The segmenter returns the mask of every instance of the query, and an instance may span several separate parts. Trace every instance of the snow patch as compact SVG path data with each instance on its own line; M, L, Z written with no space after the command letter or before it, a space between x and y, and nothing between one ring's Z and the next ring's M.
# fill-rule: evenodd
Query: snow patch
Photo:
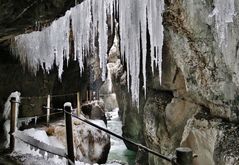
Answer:
M64 105L64 107L72 107L72 104L70 102L66 102Z
M20 102L20 97L21 93L17 91L12 93L11 93L4 105L3 119L5 119L5 120L9 118L10 117L11 103L10 101L12 97L16 98L16 102ZM18 103L16 108L18 109L19 104Z

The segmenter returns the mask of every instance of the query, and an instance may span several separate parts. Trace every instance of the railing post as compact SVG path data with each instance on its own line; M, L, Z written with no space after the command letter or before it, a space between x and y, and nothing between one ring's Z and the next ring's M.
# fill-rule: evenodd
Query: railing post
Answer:
M72 110L72 106L70 102L68 102L64 104L64 111L65 117L66 133L67 146L67 150L68 158L74 163L75 161L74 150L73 137L72 120L72 114L71 116ZM71 162L68 161L68 165L71 165Z
M89 92L87 88L86 95L86 102L88 102L89 98Z
M93 91L89 90L89 101L92 101L92 92Z
M176 149L176 164L179 165L192 165L193 161L193 157L192 150L190 148L184 147L180 147Z
M47 98L47 126L49 124L50 118L50 104L51 98L50 100L50 95L48 95Z
M99 94L99 90L97 88L97 94L96 92L97 98L98 101L100 99Z
M11 152L14 151L15 147L15 138L13 134L15 133L17 125L18 112L17 107L16 97L12 97L10 101L11 101L11 114L10 129L10 150Z
M79 118L81 109L80 100L80 92L77 92L77 115Z

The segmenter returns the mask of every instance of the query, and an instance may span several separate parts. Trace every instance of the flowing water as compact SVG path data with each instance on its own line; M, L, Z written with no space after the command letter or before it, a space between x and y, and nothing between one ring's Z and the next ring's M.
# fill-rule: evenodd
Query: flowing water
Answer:
M108 156L108 161L115 160L117 160L128 163L130 165L135 165L135 159L136 155L135 152L128 150L125 145L123 141L115 137L111 136L111 147L110 152ZM122 123L118 115L118 107L111 112L108 112L112 119L107 121L107 126L109 130L119 135L122 135Z

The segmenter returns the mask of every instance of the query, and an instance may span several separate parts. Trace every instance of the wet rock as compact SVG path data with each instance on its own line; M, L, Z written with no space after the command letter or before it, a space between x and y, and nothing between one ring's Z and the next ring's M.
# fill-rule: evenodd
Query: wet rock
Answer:
M85 115L90 119L94 119L103 120L107 125L106 115L105 117L105 112L104 103L101 101L90 101L92 102L88 102L82 105L81 109L84 115Z
M170 136L165 120L165 109L167 105L171 100L173 95L169 92L162 92L156 93L158 92L149 91L148 98L146 102L144 107L143 120L144 125L143 129L145 141L147 146L152 149L163 154L168 153L172 147L169 145L171 145L170 140ZM149 154L148 160L149 164L162 164L162 159L158 158L158 157L151 154Z

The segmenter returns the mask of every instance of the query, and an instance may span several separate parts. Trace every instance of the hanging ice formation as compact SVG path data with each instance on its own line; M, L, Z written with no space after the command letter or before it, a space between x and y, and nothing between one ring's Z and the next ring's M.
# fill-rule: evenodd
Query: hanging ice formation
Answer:
M113 25L113 8L115 4L113 0L87 0L82 3L71 9L72 28L74 40L74 51L75 57L79 62L81 73L84 67L83 65L84 57L88 55L90 50L95 50L95 40L98 35L99 53L100 63L100 67L102 70L102 79L104 82L106 75L107 53L107 47L108 49L107 40L108 39L107 14L111 19L111 25Z
M215 24L217 32L218 37L219 47L223 49L225 47L227 47L228 39L228 24L233 22L233 18L235 15L235 13L234 0L214 0L214 5L215 7L211 14L210 13L209 17L215 17Z
M95 39L98 38L100 65L102 72L102 79L105 80L106 75L107 53L107 42L108 34L107 17L111 18L111 25L113 25L113 21L116 16L119 15L121 54L122 59L127 63L127 77L128 87L131 93L133 102L139 104L139 94L140 82L139 78L140 70L142 70L143 76L143 86L146 95L146 73L147 35L148 30L150 37L151 62L152 70L153 72L155 64L159 70L159 76L161 80L161 68L162 54L163 36L162 13L164 9L164 0L85 0L85 1L66 12L66 15L56 20L48 27L43 30L21 35L15 37L15 47L16 55L18 55L22 64L27 64L35 74L39 68L39 66L49 72L55 61L58 68L58 74L60 79L63 71L63 59L69 59L69 52L70 19L72 22L72 29L74 44L74 54L75 60L78 60L81 73L84 68L84 59L86 58L90 51L95 51ZM142 62L142 69L139 68ZM142 53L142 59L140 56Z
M70 13L71 12L67 11L64 17L59 18L59 19L54 21L50 26L46 28L41 31L36 31L31 33L25 34L20 35L15 37L15 41L16 55L19 55L22 64L27 64L29 68L35 73L39 70L39 65L44 68L48 73L53 66L55 60L56 64L58 68L58 74L60 78L63 71L63 58L69 59L69 45L70 23Z
M153 72L155 63L159 70L159 77L161 82L161 68L162 56L163 34L162 15L164 8L164 0L119 0L119 17L120 34L121 40L120 39L121 48L121 58L125 60L127 65L127 81L131 91L132 99L135 103L139 104L139 88L140 82L139 78L140 70L140 59L142 59L143 87L146 95L146 68L147 38L147 26L149 33L150 37L150 41L151 49L150 47L151 57L151 65ZM141 50L140 42L143 45ZM140 53L142 54L142 58L140 58ZM148 21L148 26L146 25Z

